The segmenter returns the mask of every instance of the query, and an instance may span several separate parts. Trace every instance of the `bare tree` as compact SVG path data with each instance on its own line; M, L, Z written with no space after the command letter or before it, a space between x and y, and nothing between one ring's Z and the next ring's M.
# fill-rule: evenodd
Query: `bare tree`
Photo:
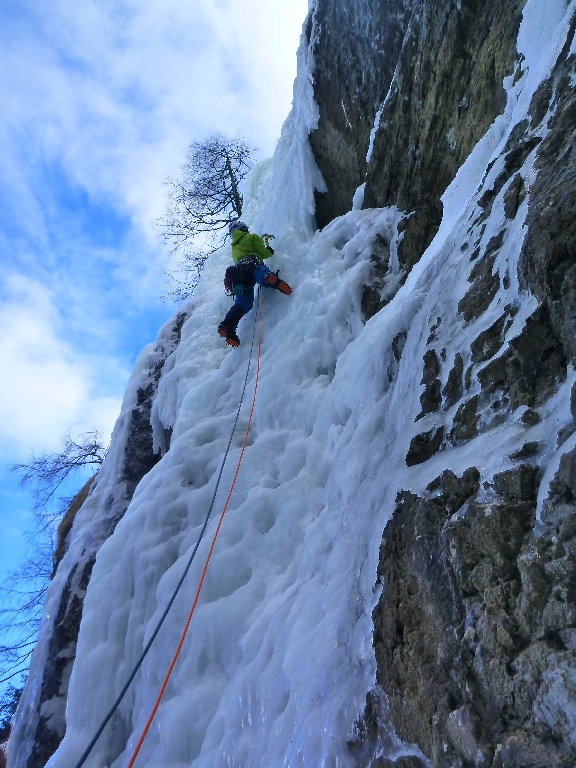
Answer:
M26 673L29 658L35 645L41 622L45 595L52 570L52 543L50 532L45 529L27 534L27 546L18 565L8 576L0 586L0 598L2 605L0 612L0 632L2 639L0 646L0 685Z
M62 450L52 453L45 453L37 457L33 455L27 463L13 465L11 469L21 474L20 487L31 487L35 510L45 509L47 504L53 497L70 473L82 467L93 465L100 466L105 458L107 450L102 441L102 437L98 430L80 435L79 442L71 438L70 431L62 437Z
M168 294L173 300L180 300L189 296L197 283L207 257L224 243L229 223L241 218L243 199L240 185L253 166L255 150L248 142L239 137L231 139L218 133L202 142L193 142L189 149L186 163L181 167L182 179L168 179L169 192L166 215L155 222L160 234L179 256L178 267L182 280L169 275L176 287Z
M166 242L171 242L175 249L187 248L199 235L206 234L214 235L225 229L230 222L241 218L243 198L239 186L253 165L254 149L242 138L229 139L220 134L216 134L203 142L193 142L190 146L186 163L181 168L183 174L181 179L168 179L169 190L167 214L157 222L160 231Z
M205 264L209 256L215 249L211 248L204 250L196 247L195 249L183 251L178 254L177 265L178 277L165 271L165 274L168 279L168 284L166 292L162 298L168 299L178 306L191 297L200 279Z
M0 685L26 672L29 657L35 645L42 616L45 593L56 566L64 551L64 541L72 525L73 517L87 496L92 479L86 483L79 493L72 496L58 496L58 491L71 473L88 466L100 467L108 451L99 432L95 430L79 436L78 440L73 439L69 432L63 436L61 451L31 457L28 462L13 465L12 470L21 474L20 485L32 490L34 528L26 536L26 547L19 564L0 585L0 633L3 638L0 648Z

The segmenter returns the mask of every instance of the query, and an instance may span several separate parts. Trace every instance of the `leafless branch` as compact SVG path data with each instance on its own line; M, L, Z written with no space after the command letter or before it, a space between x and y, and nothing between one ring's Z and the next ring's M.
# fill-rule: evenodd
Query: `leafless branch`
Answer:
M101 465L108 451L99 432L95 430L73 439L69 432L63 436L61 451L31 457L27 462L13 465L12 470L20 474L20 485L31 490L33 501L33 530L26 534L26 547L19 563L8 575L0 585L0 635L3 639L0 645L0 684L27 670L27 662L35 644L42 618L45 595L54 567L53 556L56 548L58 524L70 506L73 497L56 496L63 482L75 471L84 467Z
M21 475L20 482L20 487L31 487L35 510L45 508L47 504L70 473L84 466L101 465L107 453L107 448L103 444L101 434L95 429L94 431L82 434L77 441L71 438L69 431L62 437L62 448L59 452L43 454L39 456L32 455L31 459L25 463L12 465L11 469Z
M154 222L165 242L170 244L179 257L177 264L181 279L168 275L172 282L165 298L179 302L191 296L200 276L207 257L224 244L229 223L241 217L243 200L241 192L241 184L253 165L255 149L240 137L230 139L220 134L216 134L203 142L193 142L190 146L186 163L181 167L182 178L167 180L168 198L166 215Z

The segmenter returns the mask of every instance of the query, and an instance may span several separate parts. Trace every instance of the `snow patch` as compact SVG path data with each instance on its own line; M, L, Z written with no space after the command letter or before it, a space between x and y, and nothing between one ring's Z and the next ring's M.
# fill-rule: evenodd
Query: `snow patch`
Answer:
M366 183L365 182L357 188L353 197L352 204L352 210L354 211L362 209L364 198Z

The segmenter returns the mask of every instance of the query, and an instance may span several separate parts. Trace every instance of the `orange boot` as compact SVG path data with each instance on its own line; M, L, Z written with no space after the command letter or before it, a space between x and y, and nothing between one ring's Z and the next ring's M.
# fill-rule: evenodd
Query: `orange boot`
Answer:
M240 341L234 330L230 328L226 328L223 323L218 328L218 332L220 336L224 338L227 344L234 347L238 347L240 345Z
M284 281L279 278L277 274L271 273L265 277L265 281L267 285L273 288L278 290L286 295L290 295L292 292L292 288Z

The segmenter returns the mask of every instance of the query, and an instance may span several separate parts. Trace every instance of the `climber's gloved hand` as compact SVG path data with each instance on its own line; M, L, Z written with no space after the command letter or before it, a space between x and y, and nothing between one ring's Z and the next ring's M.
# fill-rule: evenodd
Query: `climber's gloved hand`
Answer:
M270 254L270 255L274 255L274 251L271 246L266 246L266 248Z

